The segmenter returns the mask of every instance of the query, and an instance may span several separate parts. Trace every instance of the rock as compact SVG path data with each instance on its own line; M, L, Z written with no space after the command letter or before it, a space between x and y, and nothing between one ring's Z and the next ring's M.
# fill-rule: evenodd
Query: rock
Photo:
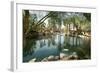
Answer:
M55 56L55 60L59 60L59 56Z
M70 60L74 60L76 58L72 55L71 55L67 58Z
M67 56L66 54L62 53L60 53L60 59L62 59Z
M34 58L28 62L32 63L30 62L35 62L36 60L36 58Z
M78 56L76 55L70 55L69 57L68 55L68 60L77 60L78 58Z
M47 57L43 59L42 62L47 62L48 61Z
M78 56L76 52L73 52L71 56L70 54L68 57L68 60L78 60Z
M62 60L68 60L68 59L67 55L66 57L62 58Z
M52 61L56 58L52 55L48 57L48 61Z

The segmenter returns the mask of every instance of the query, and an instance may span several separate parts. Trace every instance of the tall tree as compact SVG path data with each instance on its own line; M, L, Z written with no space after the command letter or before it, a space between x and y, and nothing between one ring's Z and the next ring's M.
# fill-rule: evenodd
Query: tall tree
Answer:
M29 28L29 16L30 18L29 10L24 10L23 21L23 29L24 33L28 33L27 32Z

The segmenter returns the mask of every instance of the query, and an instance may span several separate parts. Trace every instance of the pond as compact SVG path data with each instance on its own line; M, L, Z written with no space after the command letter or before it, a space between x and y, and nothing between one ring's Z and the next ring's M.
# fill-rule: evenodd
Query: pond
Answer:
M75 60L73 59L78 60L84 60L91 59L91 46L90 41L91 43L90 37L80 35L76 36L71 36L63 34L65 33L58 34L60 33L55 33L57 34L42 36L44 37L40 37L37 39L29 39L25 40L28 42L26 42L27 44L25 48L23 48L23 62L34 62L49 61L55 61L62 60L66 60L66 61L71 59ZM71 57L73 56L77 57L75 58L77 59L73 58L68 59L71 55ZM67 59L63 57L66 56L67 58Z

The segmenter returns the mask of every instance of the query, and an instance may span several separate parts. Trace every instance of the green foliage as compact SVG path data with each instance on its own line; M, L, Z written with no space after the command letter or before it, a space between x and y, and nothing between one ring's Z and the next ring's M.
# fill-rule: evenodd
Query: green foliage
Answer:
M59 28L60 30L62 25L67 26L67 27L69 30L70 32L70 28L72 25L70 24L73 24L73 30L75 26L76 29L86 30L90 31L91 29L90 30L91 26L90 28L91 24L91 14L89 13L85 13L71 12L65 12L51 11L47 11L45 14L44 16L44 14L41 10L41 14L43 15L40 15L44 17L41 17L41 20L38 16L38 14L34 13L35 14L31 14L30 15L29 10L24 10L24 14L23 12L24 16L23 14L24 18L28 19L25 21L24 19L25 30L29 30L38 31L41 29L42 30L47 29L47 30L51 28L54 29L58 30ZM29 19L31 20L28 20Z
M83 15L88 19L86 20L91 21L91 13L83 13Z

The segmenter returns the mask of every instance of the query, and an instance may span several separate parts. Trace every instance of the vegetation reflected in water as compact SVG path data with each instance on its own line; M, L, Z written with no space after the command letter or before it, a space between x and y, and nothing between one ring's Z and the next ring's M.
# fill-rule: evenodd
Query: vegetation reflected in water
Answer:
M62 54L66 54L64 55L69 56L73 54L74 54L78 56L78 59L90 59L90 38L86 37L80 38L82 37L78 37L66 36L62 34L63 35L55 34L57 35L47 36L45 37L40 39L34 40L35 39L27 40L28 41L27 45L28 44L27 48L29 49L24 48L27 50L24 50L23 54L24 53L23 61L26 62L30 61L31 60L36 58L35 62L36 61L41 61L45 58L49 57L50 56L58 56L59 58L56 60L60 60L60 56Z

